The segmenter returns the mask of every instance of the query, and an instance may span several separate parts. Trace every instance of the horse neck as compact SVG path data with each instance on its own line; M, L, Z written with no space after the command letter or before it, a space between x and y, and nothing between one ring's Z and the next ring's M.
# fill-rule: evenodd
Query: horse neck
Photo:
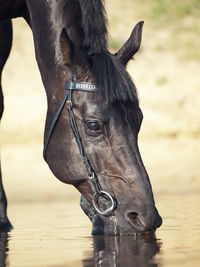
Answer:
M47 94L48 96L51 91L51 87L54 88L58 85L60 77L60 70L63 63L62 53L60 47L60 35L63 28L66 28L71 39L77 46L80 45L82 38L82 32L80 26L80 12L79 7L76 0L69 0L53 1L55 0L41 1L27 0L27 3L30 15L31 21L31 26L33 34L35 49L36 58L41 75Z

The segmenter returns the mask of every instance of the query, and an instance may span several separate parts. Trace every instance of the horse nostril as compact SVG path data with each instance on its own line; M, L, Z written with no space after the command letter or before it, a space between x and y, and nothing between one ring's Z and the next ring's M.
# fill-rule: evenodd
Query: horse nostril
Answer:
M138 232L150 231L154 231L162 224L162 220L156 209L155 208L149 211L152 211L147 213L146 212L145 217L142 213L138 213L134 211L136 210L130 210L125 212L125 217L128 223Z
M128 220L129 218L131 221L135 221L137 218L138 214L135 212L131 212L127 213Z
M126 219L129 223L135 230L141 232L139 231L144 231L145 228L144 223L138 213L134 211L129 211L125 213L125 217Z

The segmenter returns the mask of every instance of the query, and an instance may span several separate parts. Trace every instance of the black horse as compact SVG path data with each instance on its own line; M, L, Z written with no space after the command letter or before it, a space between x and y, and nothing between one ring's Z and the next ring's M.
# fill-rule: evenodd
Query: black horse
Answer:
M139 105L136 88L126 69L126 65L140 47L143 22L139 22L133 30L128 40L117 53L111 54L107 47L107 20L102 0L43 0L12 1L0 0L0 68L1 72L10 52L12 36L11 18L23 16L32 29L34 40L36 58L46 92L48 106L44 138L44 157L50 168L56 177L63 182L74 185L82 194L81 206L93 223L93 234L116 235L129 235L140 232L153 231L161 225L162 221L155 206L151 185L140 155L137 143L137 139L143 116ZM0 228L8 230L11 226L6 214L6 198L1 182ZM1 91L1 116L3 111L3 96Z

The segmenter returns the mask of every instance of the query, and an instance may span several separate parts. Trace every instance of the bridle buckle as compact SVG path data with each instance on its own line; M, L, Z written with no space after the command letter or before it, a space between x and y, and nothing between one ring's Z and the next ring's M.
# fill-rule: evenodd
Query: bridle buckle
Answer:
M72 101L68 99L67 101L66 99L66 104L68 108L71 108L72 106Z

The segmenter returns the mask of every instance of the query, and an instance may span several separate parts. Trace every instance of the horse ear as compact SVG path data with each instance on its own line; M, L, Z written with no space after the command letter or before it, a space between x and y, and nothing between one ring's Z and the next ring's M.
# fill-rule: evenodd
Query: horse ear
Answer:
M132 59L135 53L139 50L141 42L142 36L142 30L144 22L142 21L140 21L134 28L128 40L127 41L117 53L115 53L115 56L120 60L122 64L126 66L126 65L130 59Z
M60 36L60 45L61 51L63 58L63 63L68 66L72 64L72 58L74 49L74 45L72 41L70 39L65 28L63 28L63 29Z

